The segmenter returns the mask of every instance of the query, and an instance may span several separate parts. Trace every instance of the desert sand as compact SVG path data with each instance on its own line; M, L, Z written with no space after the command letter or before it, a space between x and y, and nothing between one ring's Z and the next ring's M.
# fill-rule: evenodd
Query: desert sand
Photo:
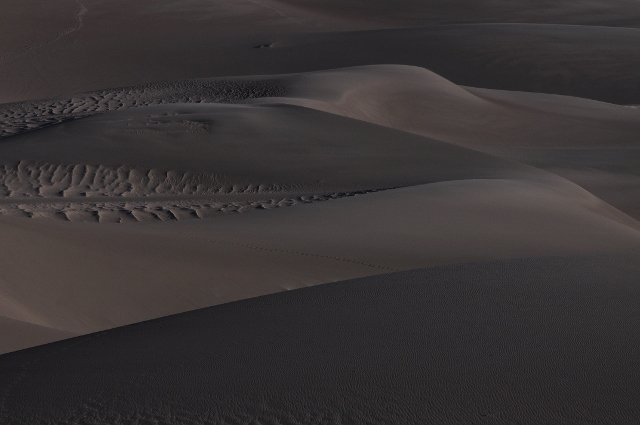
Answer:
M637 357L638 333L633 331L640 323L637 278L640 268L638 256L572 256L484 262L391 273L264 296L127 326L5 355L0 368L3 383L8 387L0 405L8 423L216 423L225 424L246 423L287 424L310 423L633 423L640 412L638 402Z
M275 423L635 423L639 414L637 327L640 320L640 85L640 10L634 1L510 2L381 2L314 0L154 1L58 0L47 2L7 0L0 17L0 321L0 423Z

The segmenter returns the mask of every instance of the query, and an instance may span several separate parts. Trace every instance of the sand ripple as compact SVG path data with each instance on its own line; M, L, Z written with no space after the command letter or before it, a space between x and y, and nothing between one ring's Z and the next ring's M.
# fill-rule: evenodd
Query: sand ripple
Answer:
M283 95L285 88L274 79L240 80L191 80L176 82L167 82L150 84L133 87L99 91L81 94L69 99L56 99L0 104L0 138L7 137L60 123L101 113L134 107L176 103L229 103L250 99Z
M287 184L235 184L221 175L137 168L127 166L113 167L86 165L66 165L46 163L31 163L23 161L17 164L0 166L0 215L87 222L145 222L179 220L208 217L223 214L261 210L334 199L377 191L373 190L321 193L310 192L308 188Z

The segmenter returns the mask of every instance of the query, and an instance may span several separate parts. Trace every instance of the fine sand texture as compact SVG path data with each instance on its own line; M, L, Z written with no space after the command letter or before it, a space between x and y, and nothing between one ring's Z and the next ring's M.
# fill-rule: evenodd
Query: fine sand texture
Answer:
M475 263L400 272L306 288L232 303L75 338L3 356L0 365L0 416L6 424L136 423L227 424L254 423L269 424L332 423L403 424L448 423L504 424L521 423L608 424L633 423L640 413L639 385L637 372L640 317L640 261L637 256L600 256L592 257L550 257Z
M79 335L202 307L330 281L441 264L530 256L640 252L640 224L631 217L638 199L627 195L611 205L573 182L550 172L509 158L530 148L535 153L567 147L580 152L613 145L631 151L639 118L636 109L565 97L462 88L424 69L404 66L372 66L314 73L245 79L202 80L79 95L72 99L18 103L4 106L14 114L1 144L0 181L5 270L2 283L6 318ZM538 138L517 139L520 130L539 131ZM633 157L628 157L628 171L635 172ZM606 145L596 133L611 135ZM35 257L43 266L29 267ZM550 125L565 132L555 136ZM9 340L6 352L17 345Z
M484 1L280 0L2 0L0 6L0 392L0 424L322 424L457 423L632 424L640 418L638 345L640 263L640 10L637 0Z
M636 138L640 117L636 109L570 97L463 88L425 69L398 65L381 65L270 77L194 80L88 93L71 98L5 104L5 132L0 145L0 223L3 229L2 313L17 330L26 324L73 334L93 332L203 307L326 282L435 265L530 256L640 253L640 224L633 218L638 212ZM2 347L4 352L33 345L30 341L8 336ZM600 188L606 201L580 186ZM617 158L587 154L614 150ZM549 153L574 151L570 157Z
M420 66L431 70L456 83L476 87L572 95L617 103L640 104L639 67L640 19L636 0L526 1L417 1L385 2L305 0L161 1L97 0L50 0L45 8L36 0L6 0L0 30L0 103L64 96L100 89L130 86L147 83L219 76L273 74L312 71L351 66L388 63Z

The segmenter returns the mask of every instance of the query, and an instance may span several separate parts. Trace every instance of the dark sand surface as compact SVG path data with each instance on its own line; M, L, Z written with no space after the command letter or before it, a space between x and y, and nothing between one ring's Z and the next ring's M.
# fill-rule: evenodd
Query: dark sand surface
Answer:
M26 2L11 1L12 6L5 18L9 23L0 27L0 57L0 102L63 96L92 90L162 81L204 77L301 72L360 65L393 63L425 67L459 84L478 87L562 94L628 104L640 104L640 88L638 81L640 31L637 4L634 0L611 2L560 2L541 5L528 1L517 6L512 2L493 2L495 7L468 2L410 2L367 5L368 10L384 21L388 21L390 7L399 12L398 19L407 14L412 16L392 24L360 13L363 2L340 6L344 14L330 14L336 5L324 3L327 13L318 13L318 3L295 1L296 8L268 0L219 2L201 0L188 2L105 0L84 1L54 0L63 6L54 13ZM16 37L41 21L46 21L22 37ZM583 17L574 10L583 10Z
M6 423L125 423L240 424L359 423L382 424L462 423L495 424L528 423L602 424L633 423L640 413L637 362L638 333L631 331L640 325L640 292L637 284L640 262L637 256L600 256L596 257L550 257L467 264L401 272L307 288L214 307L63 341L3 356L0 365L0 414Z
M638 347L640 260L640 9L636 0L484 1L187 0L5 0L0 6L0 376L0 424L175 424L576 423L637 423L640 416Z
M375 66L260 79L208 80L101 92L64 99L8 105L5 110L12 120L0 147L4 162L0 176L5 271L1 286L5 316L20 322L81 334L282 290L379 273L453 263L530 256L640 252L640 224L632 218L638 201L633 193L637 161L628 154L626 162L594 157L612 177L608 183L577 154L568 159L558 156L539 169L522 163L539 161L546 152L568 150L583 154L614 145L622 152L632 152L640 117L635 109L576 98L462 88L424 69L403 66ZM605 192L617 202L609 204L575 184L590 179L618 190ZM541 168L565 167L569 180ZM9 338L5 352L20 346ZM570 172L581 167L588 169L577 177ZM28 266L36 258L41 267Z

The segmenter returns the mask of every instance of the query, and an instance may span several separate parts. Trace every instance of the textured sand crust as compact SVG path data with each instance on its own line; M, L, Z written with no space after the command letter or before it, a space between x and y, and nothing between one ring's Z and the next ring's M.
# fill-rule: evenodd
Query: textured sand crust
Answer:
M124 166L116 168L100 166L77 165L71 166L19 162L16 166L5 166L0 169L0 215L36 218L50 218L71 221L110 222L137 221L142 222L175 220L210 217L221 214L274 208L369 193L385 189L374 189L352 192L316 193L305 193L293 185L266 185L262 184L236 185L217 175L185 173L138 169Z
M175 103L218 103L235 102L252 98L279 96L283 93L283 88L271 79L255 79L215 80L193 80L181 82L148 84L143 86L93 92L80 94L72 98L0 104L0 138L9 136L63 122L101 113L134 107Z
M637 367L640 318L639 258L635 256L537 258L467 264L388 274L291 291L154 320L0 356L0 419L9 424L140 423L230 424L459 423L498 424L526 423L605 424L633 423L640 413Z
M434 140L323 112L297 106L268 104L264 105L187 104L178 102L159 106L138 107L82 119L7 138L0 147L3 161L16 161L0 167L0 214L82 221L162 220L209 216L224 212L253 210L336 198L409 185L465 178L498 178L514 174L545 174L494 157ZM103 162L92 165L97 157Z

